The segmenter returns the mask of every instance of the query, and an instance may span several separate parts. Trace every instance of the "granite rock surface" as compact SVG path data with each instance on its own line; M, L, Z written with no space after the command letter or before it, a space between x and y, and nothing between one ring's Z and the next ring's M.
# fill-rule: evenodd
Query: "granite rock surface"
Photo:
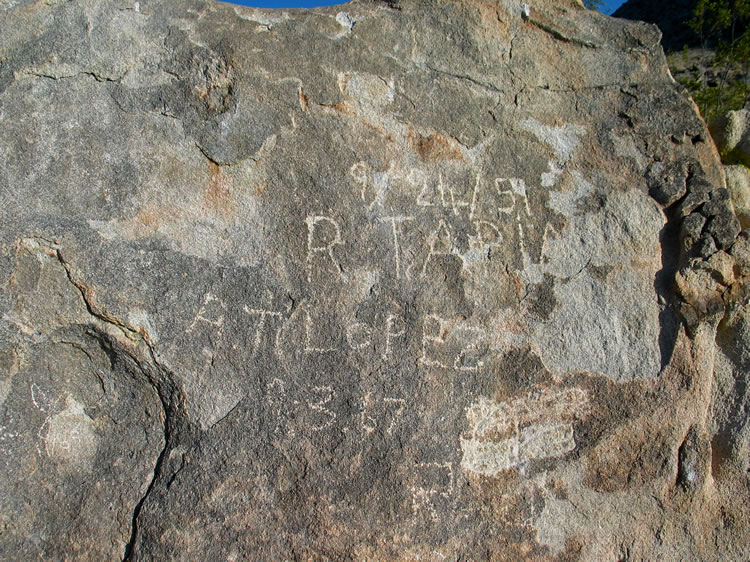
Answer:
M736 215L739 220L742 227L746 228L750 227L750 170L743 165L725 165L724 167L727 180L727 186L729 190Z
M539 0L526 12L516 1L357 2L311 11L262 11L200 0L35 2L8 0L0 3L0 546L1 559L281 559L528 560L745 559L750 555L748 376L750 369L750 231L742 232L716 150L694 105L670 78L656 27L585 11L577 1Z
M716 118L709 125L710 131L724 162L732 164L738 163L748 167L750 163L750 110L742 109L730 111L725 115Z

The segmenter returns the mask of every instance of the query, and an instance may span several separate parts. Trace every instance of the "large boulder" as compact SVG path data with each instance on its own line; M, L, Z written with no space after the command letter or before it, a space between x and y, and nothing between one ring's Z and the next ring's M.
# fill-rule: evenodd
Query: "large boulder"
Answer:
M743 109L729 112L714 119L709 125L709 129L724 162L728 164L742 164L750 167L750 110Z
M0 364L0 559L582 559L747 559L748 548L748 278L750 254L705 125L669 75L656 27L585 11L578 1L540 0L527 9L518 1L361 2L310 11L262 11L200 0L28 2L0 3Z
M727 185L737 217L741 224L742 228L750 228L750 169L742 165L726 165L724 168L726 173Z

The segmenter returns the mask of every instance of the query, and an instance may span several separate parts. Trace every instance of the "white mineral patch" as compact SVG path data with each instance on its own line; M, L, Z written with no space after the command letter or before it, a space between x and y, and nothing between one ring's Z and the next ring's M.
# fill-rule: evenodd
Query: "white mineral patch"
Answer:
M574 171L573 176L574 180L572 189L569 188L563 191L555 191L550 193L548 207L556 212L561 214L569 218L576 214L580 214L579 206L579 202L593 191L593 185L579 174Z
M580 126L568 124L560 126L551 126L545 125L535 119L531 118L520 122L521 128L531 133L540 141L548 145L555 154L555 159L548 161L548 171L540 174L540 182L543 187L551 187L556 184L562 175L565 166L571 158L579 143L579 138L585 134L586 130Z
M365 114L369 110L379 109L393 101L395 97L395 86L392 80L388 81L376 75L365 73L339 73L338 78L338 84L341 91L352 98L361 108Z
M612 557L610 553L617 552L622 543L617 540L618 532L628 529L631 533L625 536L637 536L641 522L633 516L632 503L632 496L622 493L602 493L591 489L585 482L586 471L583 463L571 463L555 472L554 480L566 482L567 497L561 498L550 492L551 483L546 476L536 479L536 485L545 490L543 508L532 520L538 542L550 548L550 555L555 556L565 551L569 539L577 535L588 522L594 521L584 545L579 554L581 560L594 561L605 560ZM671 555L657 556L658 559L673 559ZM674 557L678 559L690 559L689 555ZM660 509L654 505L653 510Z
M548 164L548 172L543 172L540 177L541 185L544 187L552 187L557 181L562 174L564 170L554 161L550 161Z
M473 247L460 256L465 267L469 267L475 264L487 262L489 258L491 247L489 244L484 244L486 245Z
M157 220L153 219L148 209L133 218L101 220L87 219L88 225L107 241L122 239L130 241L155 238L168 242L176 251L213 262L220 262L224 255L231 254L236 248L236 242L227 236L225 232L217 231L216 226L221 220L205 215L200 202L195 201L193 207L185 207L159 210ZM252 201L246 200L241 202L243 215L241 228L245 236L239 235L245 244L254 245L255 251L244 253L239 262L242 265L255 265L260 254L262 229L254 227L257 222L257 210Z
M387 173L383 172L373 172L372 177L372 182L376 193L375 202L378 207L382 207L383 201L389 190L390 186L389 177Z
M568 372L583 371L605 375L617 381L657 376L662 366L659 343L659 306L655 295L651 294L655 271L636 276L631 269L615 268L608 275L605 282L586 271L573 278L555 284L555 297L559 304L548 322L537 326L532 335L532 341L546 367L556 375L563 376Z
M474 439L467 440L461 439L461 447L463 454L462 467L466 470L490 477L498 475L502 471L510 469L519 464L518 441L515 437L496 442L490 441L484 442Z
M628 264L633 260L640 262L648 262L651 267L661 269L661 257L658 236L665 223L664 216L654 201L640 191L612 192L602 196L596 204L601 207L584 213L586 197L591 196L595 187L577 172L571 172L574 187L572 192L554 192L550 194L550 207L571 220L558 237L550 237L545 241L544 262L548 264L547 272L558 277L568 277L574 275L588 262L599 264Z
M364 299L371 295L374 287L379 283L381 275L380 270L363 267L356 270L353 275L353 281L351 289L352 296L357 299Z
M44 439L44 445L47 455L61 462L66 466L87 469L91 467L96 455L98 438L96 434L94 421L87 415L82 404L69 395L66 399L66 409L47 420L47 431Z
M566 182L566 189L550 193L549 207L570 219L560 233L545 232L540 264L526 258L524 276L530 283L539 283L546 273L555 277L555 297L559 305L553 311L549 322L537 325L531 337L546 367L559 376L571 371L580 370L602 374L619 381L656 376L661 368L661 352L659 346L659 304L653 290L653 280L662 266L658 240L665 221L660 209L648 196L637 190L609 192L595 197L595 187L578 172L570 171L572 182ZM595 276L588 267L600 268Z
M470 439L459 438L463 455L461 464L465 470L491 477L531 460L562 456L576 447L573 435L572 418L585 412L588 399L584 391L573 389L558 391L544 389L537 393L511 401L498 403L482 397L467 409L467 417L470 427Z
M291 17L288 12L284 11L279 16L277 11L270 12L266 10L255 9L249 10L246 8L234 7L234 11L239 18L260 24L269 28L275 25L291 19Z
M128 313L128 324L134 329L146 335L152 343L158 342L158 335L150 321L148 314L142 310L133 310Z
M633 137L629 136L618 136L613 132L609 134L614 145L615 153L620 156L632 159L636 165L636 168L641 172L645 171L648 164L648 160L644 154L636 147Z
M354 24L354 20L348 12L342 12L337 13L336 18L335 18L338 23L349 30L351 30Z
M573 153L579 144L579 138L586 134L586 130L580 126L571 124L567 124L560 126L551 126L545 125L532 117L521 122L520 124L523 129L532 133L540 141L548 145L554 152L559 163L564 164L569 161Z
M520 444L519 451L520 457L530 459L553 457L560 456L575 449L572 424L568 423L558 423L556 424L536 424L522 430L519 439Z
M341 31L335 35L330 37L334 40L339 40L350 35L355 22L354 18L347 12L338 12L335 18L336 22L343 27Z
M11 389L11 385L12 379L10 377L0 380L0 408L3 405Z
M204 430L210 428L223 419L230 413L245 396L241 390L233 388L220 389L204 380L199 380L196 384L188 386L187 391L188 398L194 400L194 406L198 413L196 417Z

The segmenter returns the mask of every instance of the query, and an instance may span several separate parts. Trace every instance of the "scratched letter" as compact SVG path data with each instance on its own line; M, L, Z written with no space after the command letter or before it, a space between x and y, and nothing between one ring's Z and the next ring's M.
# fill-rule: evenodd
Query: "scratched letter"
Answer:
M445 364L435 359L428 356L429 348L432 346L445 344L445 337L447 333L446 321L435 315L429 315L424 319L423 326L422 349L422 354L418 363L431 367L447 368Z
M450 229L445 221L441 220L437 228L428 238L428 254L423 266L421 274L422 278L426 275L428 264L433 256L447 255L454 254L452 237Z
M394 315L389 315L386 322L385 339L385 347L382 355L383 359L387 359L391 352L392 348L392 341L405 335L406 330L406 326L403 319Z
M405 222L414 220L414 218L409 216L389 216L380 218L381 221L388 221L391 223L391 227L393 239L394 249L395 271L396 279L401 279L401 252L399 242L399 225Z
M307 260L307 278L308 282L312 282L312 277L313 263L315 256L322 254L327 255L334 267L341 277L345 277L341 266L335 257L333 251L334 247L343 244L340 227L336 221L329 217L323 216L308 216L305 221L308 229Z
M282 313L260 309L255 309L245 306L244 311L249 314L258 317L253 344L252 354L253 356L257 355L262 342L263 335L269 322L268 318L277 321L283 317ZM277 347L281 329L279 326L276 331L273 341L274 347Z

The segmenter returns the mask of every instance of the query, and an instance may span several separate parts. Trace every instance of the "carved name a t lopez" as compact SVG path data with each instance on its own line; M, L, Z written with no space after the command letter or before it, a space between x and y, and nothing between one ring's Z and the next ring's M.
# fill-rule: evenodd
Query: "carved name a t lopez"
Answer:
M241 308L247 316L249 348L253 357L266 351L278 355L301 352L307 354L369 353L375 348L377 357L386 361L403 349L408 340L416 338L420 343L417 364L425 368L461 371L479 371L484 365L483 357L487 354L491 342L497 340L497 334L463 320L444 318L434 314L424 315L412 329L395 309L379 323L355 322L332 328L334 317L329 308L302 305L303 309L293 320L288 309L271 310L258 304L245 304ZM203 301L187 331L192 333L200 324L212 331L218 340L223 337L223 327L228 307L219 297L209 293L204 296ZM284 338L285 329L297 336Z

